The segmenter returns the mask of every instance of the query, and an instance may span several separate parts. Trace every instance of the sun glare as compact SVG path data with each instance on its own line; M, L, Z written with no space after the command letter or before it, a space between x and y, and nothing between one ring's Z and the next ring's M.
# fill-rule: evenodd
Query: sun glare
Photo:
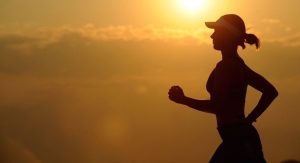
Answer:
M179 0L178 3L179 7L181 8L182 12L186 14L190 14L192 15L197 14L201 12L207 8L208 6L208 0Z

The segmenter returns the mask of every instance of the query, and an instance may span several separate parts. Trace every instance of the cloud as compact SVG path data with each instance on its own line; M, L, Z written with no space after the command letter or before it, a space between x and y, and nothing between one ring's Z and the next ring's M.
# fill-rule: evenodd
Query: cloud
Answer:
M300 45L300 33L297 33L292 35L286 36L284 36L280 38L274 39L269 39L268 42L280 43L278 44L288 47L299 47Z
M213 32L208 29L197 28L193 29L168 28L166 27L156 27L153 25L149 25L142 27L136 27L129 25L98 27L92 24L87 24L79 27L71 27L67 26L57 27L39 27L7 32L10 31L4 28L6 27L0 27L3 29L0 34L0 48L8 48L20 51L25 54L31 54L32 50L45 48L59 42L76 37L78 38L85 39L84 45L88 45L92 42L119 41L138 41L136 42L148 41L175 42L179 44L211 44L210 34ZM276 42L284 46L291 46L295 47L300 45L299 39L300 33L292 30L289 26L284 24L280 19L262 19L262 25L261 30L256 30L260 28L259 25L254 32L256 34L260 34L262 42Z
M282 22L278 19L270 18L268 19L262 19L261 23L262 22L263 23L274 24L278 24Z
M117 26L97 27L92 24L87 24L81 27L70 27L66 26L54 28L40 28L15 32L7 32L9 33L2 32L0 36L2 40L7 38L18 37L22 40L9 41L10 45L9 46L13 48L19 48L23 50L32 47L43 47L49 44L54 43L58 41L67 35L78 35L85 38L94 40L103 41L123 40L124 41L142 41L146 40L159 41L176 41L183 42L187 40L192 40L199 43L207 43L209 40L207 36L209 35L209 31L204 29L187 29L165 28L158 28L152 25L149 25L144 27L122 26L123 25ZM27 39L25 42L25 37Z
M285 32L291 32L292 30L292 28L288 25L283 22L279 19L270 18L268 19L264 19L261 21L264 26L266 26L265 30L266 28L269 31L273 29L274 30L275 28L275 31L277 27L278 28L284 31Z
M220 58L219 53L199 38L209 38L209 32L193 30L183 30L167 28L158 28L153 26L141 27L124 26L96 27L91 24L81 27L40 28L33 31L22 31L18 33L2 33L0 39L0 89L0 133L4 135L1 147L13 156L21 156L26 159L44 162L141 162L189 162L188 158L197 162L207 162L219 140L215 131L214 118L188 109L176 109L184 107L169 102L167 96L167 91L172 84L182 85L187 95L197 98L207 98L209 94L205 90L205 83L210 72ZM247 49L240 52L247 64L265 76L279 88L281 101L273 104L270 112L266 113L263 118L271 123L259 123L269 127L261 127L263 131L278 132L277 136L265 134L265 140L275 140L281 142L282 133L297 133L290 135L290 141L298 141L299 133L295 129L287 127L296 124L300 114L296 114L295 108L300 104L294 97L299 97L299 47L279 46L288 41L298 41L296 36L287 40L268 42L264 42L262 49L258 52ZM283 151L297 155L295 143L282 142L277 144L271 143L265 149L276 155L281 160L286 157ZM254 105L256 94L250 93L250 103ZM288 116L279 122L273 120L282 115ZM161 160L148 160L150 155ZM198 150L203 150L200 158ZM8 160L14 160L14 157L7 157ZM279 153L273 149L282 149ZM278 125L285 126L278 129Z
M72 77L84 77L101 76L103 79L113 75L120 75L124 76L124 72L131 75L134 75L152 71L154 65L158 69L164 70L167 68L176 70L176 65L170 65L169 60L175 56L185 62L184 66L191 66L189 58L184 57L185 53L189 53L193 58L197 58L199 49L206 54L202 54L207 57L211 57L210 53L213 53L211 46L204 38L209 38L209 32L201 29L188 30L167 28L158 28L151 25L144 27L120 26L97 27L92 24L86 24L85 26L76 28L67 27L53 28L41 28L29 31L21 31L13 33L1 33L0 38L0 72L19 75L23 74L37 76L60 77L65 78ZM279 50L275 51L269 48L265 53L272 53L280 58L281 51L287 51L289 47L296 49L300 46L300 34L291 35L270 39L262 39L263 44L262 48L270 46ZM264 22L278 23L281 21L272 19ZM202 62L203 67L210 64L206 62ZM294 51L291 51L291 56L295 57Z
M0 50L2 55L0 57L0 72L4 72L10 74L30 74L34 76L53 76L57 77L84 76L100 76L104 78L111 75L120 72L140 73L146 69L150 69L150 64L157 65L163 67L162 62L166 62L171 55L178 55L184 47L189 46L194 48L203 47L207 50L207 44L201 39L207 32L199 30L185 30L165 28L157 28L150 26L140 28L136 28L128 26L114 26L98 28L93 25L89 24L83 27L77 28L64 27L58 28L41 28L37 30L24 32L2 34L0 37ZM148 62L141 64L141 60L148 60Z
M268 42L272 43L276 42L280 45L287 47L299 47L300 43L299 39L300 33L300 31L296 29L298 28L294 28L289 24L287 24L283 21L279 19L271 18L267 18L269 19L262 19L261 22L260 26L259 26L261 30L259 32L262 37L264 42Z

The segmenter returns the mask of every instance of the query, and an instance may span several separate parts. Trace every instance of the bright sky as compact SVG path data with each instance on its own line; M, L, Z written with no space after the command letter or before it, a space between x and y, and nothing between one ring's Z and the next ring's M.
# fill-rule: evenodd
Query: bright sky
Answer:
M300 68L300 29L299 12L300 0L273 1L269 0L106 0L0 0L0 154L6 162L55 163L73 162L102 163L119 162L124 163L207 162L220 142L213 116L191 110L186 107L172 103L167 98L167 91L172 84L180 84L189 96L201 99L208 98L208 94L205 90L205 83L209 74L221 56L212 48L210 36L213 30L204 27L204 21L214 21L224 14L233 13L240 15L244 20L249 32L258 35L262 41L261 51L256 51L250 46L240 52L246 63L273 83L279 91L279 97L255 124L261 136L267 160L276 163L286 159L300 159L300 130L299 126ZM249 89L246 101L246 111L254 107L260 94L253 89Z
M247 18L247 22L258 22L263 19L275 19L284 20L285 23L295 26L299 26L300 22L295 20L295 16L299 13L295 6L300 6L300 1L296 0L279 1L267 0L262 1L250 0L237 1L225 0L201 0L193 5L193 0L154 0L150 1L144 0L77 0L70 1L66 0L54 0L50 1L30 0L24 1L20 0L0 1L0 16L1 24L29 24L45 26L74 25L80 25L90 23L102 26L113 25L144 25L153 24L158 26L165 25L171 26L174 25L192 24L197 25L201 24L203 20L208 20L215 19L225 13L236 13ZM183 6L190 7L192 11L185 11L188 13L181 12ZM197 12L194 7L202 11ZM182 4L181 8L177 4ZM186 1L192 1L189 3Z

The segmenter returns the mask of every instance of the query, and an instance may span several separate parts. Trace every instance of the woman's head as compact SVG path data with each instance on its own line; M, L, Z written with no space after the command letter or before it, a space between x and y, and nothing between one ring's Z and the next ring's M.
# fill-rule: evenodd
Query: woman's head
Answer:
M245 46L245 42L251 45L255 44L257 49L260 47L260 42L258 38L253 34L248 34L247 35L244 21L237 15L233 14L229 14L221 17L215 22L205 22L206 26L215 30L211 37L213 40L214 48L217 50L222 50L228 48L234 48L240 45L244 50Z

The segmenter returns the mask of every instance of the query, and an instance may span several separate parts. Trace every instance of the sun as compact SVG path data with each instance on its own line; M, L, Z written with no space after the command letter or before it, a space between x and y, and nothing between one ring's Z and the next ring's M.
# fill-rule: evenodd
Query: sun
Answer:
M193 15L197 14L201 12L207 8L208 6L208 0L178 0L178 5L182 12L186 14Z

